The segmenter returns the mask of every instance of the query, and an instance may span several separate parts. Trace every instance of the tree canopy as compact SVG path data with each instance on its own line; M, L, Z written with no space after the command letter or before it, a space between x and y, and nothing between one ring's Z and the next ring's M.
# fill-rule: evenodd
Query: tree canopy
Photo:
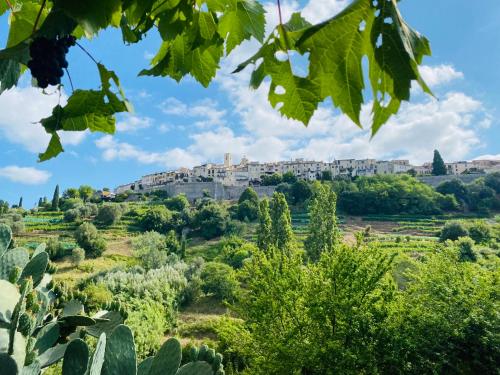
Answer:
M342 12L319 24L312 25L297 12L288 20L282 20L266 39L265 32L265 9L257 0L185 0L173 1L151 0L90 0L83 2L75 0L19 0L0 2L0 15L9 12L10 27L5 49L0 51L0 94L17 85L23 74L30 68L36 87L59 86L67 67L65 55L74 44L83 50L80 39L98 37L99 31L110 28L120 28L125 45L140 43L150 32L158 32L163 41L150 67L138 72L142 76L169 77L179 82L188 74L206 88L215 76L222 58L228 55L244 41L253 38L262 44L251 58L237 66L234 72L239 72L251 65L253 69L249 86L256 88L267 79L270 83L268 100L283 116L308 124L319 104L328 99L357 125L361 126L360 114L362 106L368 100L373 101L372 134L376 133L399 108L402 101L409 101L412 81L416 81L426 93L431 93L417 69L424 56L431 54L429 42L405 22L398 8L398 0L379 1L354 0ZM133 110L121 87L117 74L92 57L91 51L83 51L90 56L101 82L100 88L74 89L66 104L54 107L51 116L39 121L51 138L47 150L38 157L42 161L55 157L64 150L59 135L60 131L96 131L113 134L116 126L115 114ZM307 56L309 74L303 78L294 74L290 57L294 53ZM364 90L367 83L371 86L371 98L366 97ZM368 61L367 75L361 65L364 58Z

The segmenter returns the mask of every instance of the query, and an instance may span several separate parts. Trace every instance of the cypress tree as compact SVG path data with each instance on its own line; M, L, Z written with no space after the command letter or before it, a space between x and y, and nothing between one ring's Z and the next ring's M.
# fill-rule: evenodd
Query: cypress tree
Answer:
M43 203L43 201L41 197L40 196L38 203L38 207L42 207Z
M18 206L20 208L22 208L23 204L23 197L20 197L19 203Z
M259 225L257 233L257 244L258 248L266 252L270 247L272 243L272 234L271 236L272 225L270 213L269 203L267 199L263 199L259 204L259 213L258 217L259 221Z
M53 195L52 204L52 210L57 211L59 210L59 185L56 185L56 187Z
M293 241L293 233L291 225L291 216L285 196L281 193L274 193L270 206L272 226L271 234L273 243L278 249L283 250L289 249Z
M432 166L432 174L436 176L445 175L447 174L447 170L444 162L438 150L434 150L434 154Z
M309 233L305 243L305 249L309 259L314 262L318 261L323 251L332 251L339 238L339 234L336 215L336 202L337 198L335 193L329 185L318 184L314 190L313 197L310 204L310 221L308 229Z

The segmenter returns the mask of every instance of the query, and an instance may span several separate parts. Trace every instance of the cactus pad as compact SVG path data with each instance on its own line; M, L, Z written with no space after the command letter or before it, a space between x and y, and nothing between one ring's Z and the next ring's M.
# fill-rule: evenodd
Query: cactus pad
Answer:
M29 260L29 254L27 250L23 248L15 248L17 249L8 250L0 259L0 279L8 280L10 276L12 271L17 267L23 269L28 264Z
M182 353L180 342L176 338L171 338L164 343L158 352L155 356L152 363L149 375L175 375L180 364L181 363Z
M5 280L0 280L0 321L2 322L9 323L11 319L13 311L20 298L20 295L16 286L12 284Z
M78 375L85 374L87 369L88 362L89 356L89 352L87 344L81 339L77 339L70 342L68 346L64 355L62 370L63 375Z
M0 224L0 258L8 248L10 244L12 236L12 234L11 230L9 226L5 224Z
M137 369L137 364L134 340L130 328L124 325L118 325L112 333L106 343L105 358L101 375L112 375L116 374L125 375L136 375Z

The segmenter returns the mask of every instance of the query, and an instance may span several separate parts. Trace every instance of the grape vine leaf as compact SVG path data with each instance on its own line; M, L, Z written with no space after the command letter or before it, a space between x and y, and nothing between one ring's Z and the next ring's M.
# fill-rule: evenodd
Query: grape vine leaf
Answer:
M7 43L7 47L11 47L16 45L27 39L32 35L35 23L35 21L40 10L41 5L35 2L29 1L25 1L19 9L10 13L9 21L10 23L9 33ZM47 9L45 9L40 13L39 25L43 22L48 13Z
M261 4L253 0L241 0L233 2L228 11L223 14L220 20L218 31L221 36L226 39L226 53L230 53L234 48L245 40L249 40L252 36L259 41L263 42L264 36L265 22L264 9ZM220 4L214 4L212 7L217 8Z
M122 112L130 112L132 109L125 97L116 73L105 68L103 64L98 64L98 68L101 79L101 90L76 90L69 98L67 104L63 107L59 105L54 108L51 116L41 120L41 124L45 128L46 132L53 135L46 151L39 155L39 161L46 161L56 156L60 153L64 151L57 132L62 130L65 131L84 131L88 129L92 132L98 131L110 134L114 134L116 121L114 114ZM113 82L118 90L118 95L111 90L111 82Z
M356 124L361 127L360 115L362 104L366 102L363 93L365 82L362 61L365 56L368 58L369 76L373 94L373 113L372 136L398 110L402 100L409 100L412 81L417 81L426 93L431 93L417 70L425 55L431 55L428 41L404 22L397 7L397 0L392 0L373 2L369 0L355 0L343 11L329 20L314 26L305 26L296 19L275 29L279 36L272 35L254 56L238 66L235 72L240 71L250 64L255 64L262 58L262 64L255 67L251 83L254 87L258 87L268 75L271 79L271 88L269 92L269 100L274 107L281 100L284 104L279 110L284 116L301 121L307 125L319 103L330 97L335 105ZM309 55L309 74L302 82L287 66L290 62L278 60L277 53L289 53L293 51ZM277 96L275 90L279 85L285 93Z
M88 36L91 36L95 34L101 29L103 29L109 26L119 27L122 13L121 0L88 0L84 1L78 0L54 0L54 7L63 10L67 15L75 20L83 29Z

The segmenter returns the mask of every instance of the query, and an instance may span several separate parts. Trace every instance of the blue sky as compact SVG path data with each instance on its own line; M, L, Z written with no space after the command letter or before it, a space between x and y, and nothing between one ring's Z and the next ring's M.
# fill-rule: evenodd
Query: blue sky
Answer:
M36 163L38 152L42 151L48 141L40 126L31 123L48 114L57 101L57 95L44 95L29 86L29 77L24 78L20 87L0 95L0 198L15 203L23 194L25 206L32 206L40 196L51 196L55 185L60 184L62 189L88 183L97 188L110 187L133 180L147 173L210 161L221 161L224 152L232 152L236 159L244 155L259 161L288 159L298 157L327 160L343 158L408 158L415 163L431 160L433 148L438 148L446 160L464 160L486 155L500 159L500 127L497 119L500 76L500 2L496 0L481 0L481 6L467 0L403 0L400 4L403 15L411 25L430 39L434 55L426 60L422 72L439 100L430 99L415 88L411 103L403 106L400 113L371 141L367 130L358 129L328 103L323 104L307 129L301 125L281 118L266 101L266 86L254 92L248 89L248 71L238 75L229 74L236 65L250 55L257 46L255 41L244 44L223 62L219 74L207 90L190 78L185 78L180 85L167 78L137 77L137 72L146 67L149 59L159 47L160 39L154 34L138 45L124 47L119 31L106 31L85 46L97 59L118 73L128 96L135 108L134 114L119 117L117 134L113 137L100 134L64 134L63 141L66 151L53 161ZM308 1L284 1L283 9L285 16L300 9L311 22L321 21L350 2L346 0L312 0ZM70 71L75 87L90 88L98 85L95 65L79 49L73 49L69 55ZM266 4L269 25L277 23L277 11L273 2ZM5 41L7 34L7 17L0 17L0 40ZM368 124L368 109L363 117Z

